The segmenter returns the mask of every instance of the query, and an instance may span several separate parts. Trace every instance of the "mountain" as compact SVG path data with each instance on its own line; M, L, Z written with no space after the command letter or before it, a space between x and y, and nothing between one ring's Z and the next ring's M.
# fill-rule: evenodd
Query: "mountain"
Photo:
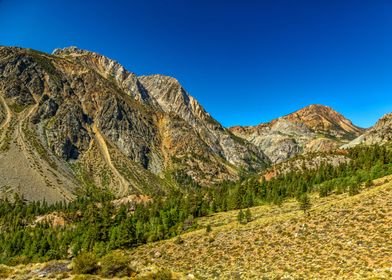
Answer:
M237 180L240 170L260 170L269 165L269 160L260 148L236 137L214 120L194 98L190 96L176 79L160 75L138 77L117 62L99 54L72 47L55 50L51 55L33 50L13 47L0 47L0 187L3 194L19 193L29 200L46 200L51 202L64 199L73 200L75 190L82 185L94 185L110 188L120 197L132 194L153 194L164 193L170 189L194 185L208 186L226 180Z
M377 122L373 127L368 130L362 135L355 139L349 143L342 146L342 148L348 148L353 147L360 144L371 145L377 144L382 145L392 141L392 113L390 113L385 115L380 119Z
M339 147L342 143L346 143L362 134L365 130L354 125L342 115L329 107L321 105L311 105L293 113L274 120L268 123L263 123L256 126L234 126L229 129L233 134L254 144L264 151L273 163L278 163L301 153L330 151Z

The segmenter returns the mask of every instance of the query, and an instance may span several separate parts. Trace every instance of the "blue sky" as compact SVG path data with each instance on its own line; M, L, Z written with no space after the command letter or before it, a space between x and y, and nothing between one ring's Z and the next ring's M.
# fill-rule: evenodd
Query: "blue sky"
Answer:
M176 1L154 0L123 1L75 0L60 1L46 0L0 0L0 45L27 47L49 52L55 48L73 45L98 52L117 60L129 70L139 75L160 73L176 77L183 85L215 118L226 126L237 125L252 125L267 121L313 103L331 106L351 119L355 124L365 127L371 126L379 117L392 110L392 1L370 0L317 0L236 0L180 0Z

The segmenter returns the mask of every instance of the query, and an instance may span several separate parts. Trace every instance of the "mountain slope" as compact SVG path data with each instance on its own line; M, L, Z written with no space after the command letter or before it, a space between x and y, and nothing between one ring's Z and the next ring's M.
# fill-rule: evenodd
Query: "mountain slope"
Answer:
M329 151L339 147L343 143L350 141L364 132L364 130L354 125L346 118L331 108L323 105L311 105L293 113L274 120L270 122L254 126L243 127L239 126L231 127L230 131L237 136L247 140L259 147L263 150L273 163L279 163L298 154L310 152L318 152Z
M260 170L270 163L261 150L253 145L239 140L226 130L207 113L198 102L187 93L175 79L162 76L138 77L116 62L98 54L73 47L55 50L52 55L22 48L0 47L0 108L1 142L0 187L6 192L19 192L29 199L46 199L50 201L72 199L74 190L82 184L94 184L112 189L120 196L135 193L155 194L179 187L190 180L205 186L225 180L236 180L240 169ZM157 87L157 80L164 81ZM167 106L168 102L174 107Z
M368 130L362 135L347 144L342 146L342 148L346 148L353 147L360 144L371 145L377 144L381 145L392 141L392 112L381 117L374 126Z
M141 267L159 266L180 272L185 276L192 274L197 279L264 279L341 279L389 279L392 273L390 269L392 244L390 237L392 210L392 186L390 176L376 181L376 187L365 189L359 194L352 197L345 195L333 195L326 198L312 197L312 208L308 216L299 210L298 203L290 200L281 206L259 206L251 209L253 220L244 226L237 222L238 211L215 214L198 220L201 230L181 235L181 242L175 239L143 245L130 251L131 258ZM206 233L206 225L212 225L212 232Z

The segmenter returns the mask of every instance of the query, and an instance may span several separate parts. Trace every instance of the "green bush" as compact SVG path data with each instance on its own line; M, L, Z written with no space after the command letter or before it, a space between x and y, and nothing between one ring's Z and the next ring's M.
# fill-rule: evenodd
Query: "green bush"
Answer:
M105 277L112 277L116 276L118 277L131 276L132 272L135 270L130 267L130 261L129 259L123 252L119 251L113 251L102 257L100 261L101 267L99 273L101 275Z
M7 261L7 265L14 266L16 266L22 264L27 264L31 261L30 260L27 256L21 255L19 256L15 256L11 258Z
M78 256L74 258L72 268L75 273L80 274L94 274L98 269L98 267L96 255L90 252L85 252L87 253L82 253L78 255Z

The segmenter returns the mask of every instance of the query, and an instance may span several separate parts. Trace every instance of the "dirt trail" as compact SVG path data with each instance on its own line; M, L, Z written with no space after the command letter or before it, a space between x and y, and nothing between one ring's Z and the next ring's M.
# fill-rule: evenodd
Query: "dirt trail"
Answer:
M11 119L11 111L8 106L2 95L0 95L0 100L3 105L4 109L5 107L6 113L6 118L2 124L0 126L0 131L2 131L5 126L7 126Z
M105 161L115 176L119 179L121 184L120 183L119 195L122 196L126 196L128 193L129 187L129 183L120 173L113 164L111 158L106 142L96 125L95 122L92 126L92 130L94 134L95 139L99 149L101 152L103 156Z

